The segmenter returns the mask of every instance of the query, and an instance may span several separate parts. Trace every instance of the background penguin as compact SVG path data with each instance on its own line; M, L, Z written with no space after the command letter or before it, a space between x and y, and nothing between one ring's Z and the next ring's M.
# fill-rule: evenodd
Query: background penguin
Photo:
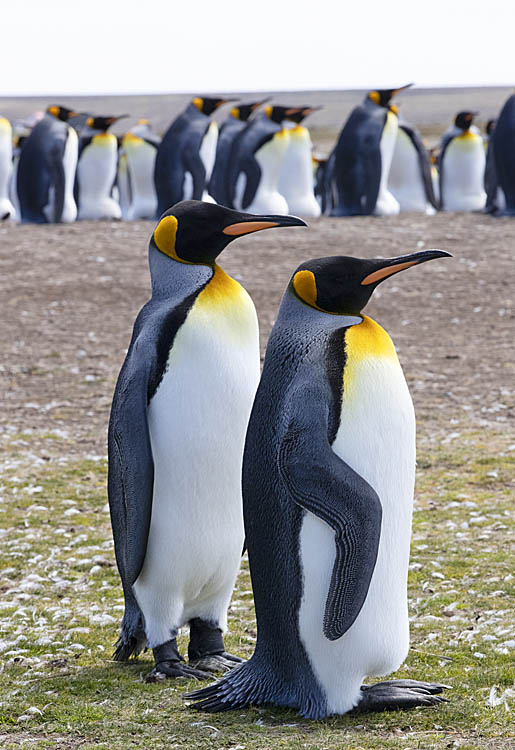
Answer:
M486 212L495 214L500 211L504 211L506 204L503 190L499 185L495 160L493 144L493 135L496 123L496 119L492 119L487 122L484 139L486 152L486 160L484 178L484 187L486 194L486 201L485 208Z
M483 186L486 161L483 140L478 129L472 124L476 113L470 112L459 112L456 117L454 126L445 133L442 139L439 161L440 203L443 211L478 211L484 209L486 202L486 194Z
M288 203L278 190L278 183L283 161L289 142L289 132L283 126L283 121L300 112L300 108L270 105L265 108L265 112L253 119L240 135L236 137L231 153L228 178L228 186L231 205L255 213L265 212L288 213Z
M0 221L8 219L14 220L17 218L15 208L9 197L9 188L12 175L13 167L12 138L12 129L11 124L7 118L0 116Z
M300 124L306 117L321 107L302 107L299 112L289 116L293 126L289 128L289 142L282 163L278 186L278 190L287 201L289 213L310 217L319 217L321 212L320 206L314 194L312 150L313 146L309 131L306 127Z
M504 195L505 206L501 208L504 215L515 215L515 95L511 95L506 101L497 120L493 135L493 149L498 183Z
M218 128L215 122L210 120L210 115L219 107L225 103L234 100L223 98L195 97L183 112L176 118L165 133L159 146L155 163L154 177L158 203L158 216L172 205L184 199L205 199L212 200L208 195L206 189L215 160Z
M399 119L396 142L388 178L388 189L399 203L400 212L421 212L427 215L433 215L439 206L434 194L429 154L416 128Z
M159 221L148 247L153 296L138 315L128 353L117 383L110 417L108 490L117 561L123 585L126 607L115 659L124 660L147 644L154 652L157 671L169 677L184 676L206 677L204 670L219 670L232 666L238 659L225 654L222 633L226 626L227 610L239 566L243 542L241 470L245 433L259 374L258 322L254 306L246 291L214 262L219 254L234 238L270 227L304 225L299 218L279 216L253 216L208 203L188 201L172 207ZM175 640L179 627L190 623L189 666L182 665Z
M230 207L230 200L228 192L227 177L232 146L237 135L245 129L248 119L255 110L268 100L264 99L257 102L246 104L241 104L231 109L229 115L220 128L218 136L215 161L209 184L209 193L217 203Z
M118 142L116 136L106 132L114 123L128 115L106 116L88 117L80 138L76 185L76 195L78 206L78 218L82 220L121 219L121 209L117 200L113 196L113 189L116 180L118 157Z
M415 463L415 420L411 398L389 334L361 312L378 283L402 269L449 254L435 249L391 259L368 260L345 257L322 258L303 263L296 271L285 294L267 348L263 372L248 426L243 465L244 517L258 628L256 651L250 660L215 684L186 697L202 701L195 707L211 712L269 703L298 709L304 717L318 719L354 709L379 710L437 704L442 685L403 680L362 687L363 677L388 673L398 668L406 657L409 644L407 585Z
M146 219L154 219L157 208L157 198L154 181L155 162L160 139L152 130L148 120L139 120L138 124L126 133L122 140L118 169L119 182L124 179L123 170L125 166L128 183L127 187L121 187L120 196L128 191L130 197L124 218L129 220ZM123 163L125 156L125 165Z
M19 159L17 173L17 190L22 221L36 223L59 222L73 222L77 215L77 207L73 195L78 149L78 137L76 131L67 121L78 114L74 110L55 105L49 106L44 117L35 125L23 144Z
M337 216L364 215L391 215L399 213L399 204L387 188L388 176L395 146L398 126L397 115L397 108L390 103L393 96L412 85L412 83L396 89L371 91L366 97L363 103L353 110L340 134L338 141L333 153L332 188L335 203L330 215Z

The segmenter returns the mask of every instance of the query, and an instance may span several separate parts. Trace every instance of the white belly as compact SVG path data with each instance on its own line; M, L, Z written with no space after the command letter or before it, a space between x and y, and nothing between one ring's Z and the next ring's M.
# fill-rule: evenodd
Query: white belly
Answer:
M16 217L16 212L9 196L9 187L13 169L12 156L12 129L10 123L6 118L0 117L0 221L5 217L14 220Z
M299 125L289 131L290 141L283 160L278 185L278 191L287 201L289 213L309 217L320 217L320 207L314 195L312 156L312 144L309 132L306 128Z
M384 126L380 144L381 160L381 174L379 191L374 212L375 215L395 215L399 213L399 205L397 201L388 189L388 177L395 147L398 129L398 120L396 115L388 110L386 122Z
M486 195L483 184L485 166L486 162L483 143L479 134L470 132L466 135L454 138L448 146L444 153L442 178L442 189L443 209L449 211L475 211L482 210L486 203Z
M255 195L251 203L245 210L250 213L263 214L288 214L288 208L287 201L277 188L283 159L289 143L289 132L283 129L274 135L272 139L266 142L264 146L256 152L255 157L261 168L261 178ZM237 188L237 193L241 191L241 187Z
M379 495L383 513L378 557L364 606L350 629L337 641L329 641L323 634L323 616L335 556L334 533L328 525L310 513L305 513L300 536L304 589L299 616L300 634L316 676L326 695L330 712L345 713L358 702L360 685L365 676L384 675L397 669L407 655L409 640L407 601L407 582L415 466L415 421L412 403L401 368L396 359L363 360L356 366L354 384L343 397L341 423L332 447L336 454L369 482Z
M91 143L82 152L77 171L79 186L79 219L97 220L102 219L121 219L121 211L119 203L112 198L112 190L116 175L117 165L117 142L115 136L105 133L94 137Z
M401 212L420 212L434 214L434 209L427 199L418 154L409 137L402 128L399 128L388 179L388 188L399 204Z
M134 138L129 142L125 142L124 146L127 158L127 163L131 189L131 201L128 213L128 220L147 219L154 219L157 208L157 197L154 182L154 168L157 149L143 140Z
M218 622L223 630L226 626L226 612L239 566L244 538L241 487L241 469L246 428L259 378L259 352L257 319L254 306L244 290L237 317L233 308L222 310L204 308L197 302L178 332L169 356L167 370L148 408L148 418L155 472L151 527L144 566L134 586L135 594L144 614L149 645L154 646L169 639L171 630L177 629L194 616Z

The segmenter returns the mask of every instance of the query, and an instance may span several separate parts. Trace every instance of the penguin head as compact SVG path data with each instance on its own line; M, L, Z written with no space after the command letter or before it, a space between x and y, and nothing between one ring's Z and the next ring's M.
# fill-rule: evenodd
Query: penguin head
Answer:
M98 130L102 132L106 132L113 124L119 120L130 116L127 114L119 116L90 116L86 121L86 126L94 130Z
M235 118L243 122L246 122L254 111L262 105L268 101L268 98L255 102L247 104L241 104L235 107L230 110L230 115Z
M265 113L268 118L277 124L281 124L285 120L291 119L301 111L301 108L297 107L287 107L275 105L270 105L265 108Z
M56 118L60 120L65 122L69 120L70 118L78 116L80 113L76 111L62 106L56 105L52 105L47 108L46 112L52 115Z
M401 87L394 89L380 90L382 89L375 90L368 93L367 99L373 102L377 105L384 108L396 110L390 103L392 98L402 91L414 85L410 83Z
M474 117L478 115L478 112L472 112L465 111L457 113L455 120L455 126L465 131L469 129L473 123Z
M274 215L258 215L240 212L215 204L192 200L177 203L162 215L154 231L150 245L171 258L182 263L193 264L213 265L217 257L231 241L243 235L274 227L289 226L306 226L305 222L297 217Z
M202 97L196 97L192 100L192 104L204 115L209 116L221 106L226 103L237 101L235 98L224 98Z
M337 256L315 259L301 264L294 274L290 283L290 290L303 302L313 308L331 314L358 315L367 303L377 285L385 279L409 267L440 257L450 257L450 253L440 250L428 250L389 259L362 259L345 256Z
M307 106L305 107L298 108L298 111L288 115L287 119L298 124L299 124L309 115L323 107L319 106L311 107Z

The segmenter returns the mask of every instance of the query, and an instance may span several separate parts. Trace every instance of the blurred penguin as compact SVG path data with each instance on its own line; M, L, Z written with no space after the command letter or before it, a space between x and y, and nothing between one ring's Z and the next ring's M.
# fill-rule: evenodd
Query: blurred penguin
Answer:
M17 216L15 207L11 201L9 195L9 187L11 182L13 167L12 138L12 127L10 122L7 118L0 116L0 221L9 220L16 220Z
M232 147L236 136L246 128L249 117L268 99L264 99L259 101L246 104L241 104L231 109L229 115L220 127L217 144L215 161L209 184L209 193L217 203L231 208L228 187L228 173Z
M497 120L492 138L498 183L503 192L505 204L502 210L503 215L515 216L515 93L506 101Z
M74 222L77 216L77 208L73 193L78 151L78 138L76 130L67 122L79 113L62 106L50 105L41 120L37 122L23 144L19 158L16 183L22 221L35 223L62 222Z
M120 205L123 199L122 216L129 220L154 219L157 209L157 197L155 189L154 178L155 161L160 142L160 138L152 131L149 121L145 119L140 119L137 124L126 133L122 140L121 149L118 166L118 181L120 193Z
M305 118L320 107L302 107L300 111L290 116L289 141L283 160L278 185L278 190L287 201L289 213L307 217L320 217L321 209L314 193L312 152L313 146L309 131L302 123Z
M429 154L417 129L400 119L395 146L388 178L388 189L399 203L400 212L420 212L431 216L436 212L438 205L433 189L430 160Z
M119 116L103 116L89 117L81 133L79 144L79 157L77 169L76 194L78 205L78 219L83 220L120 219L122 215L119 203L113 196L113 189L116 181L118 157L118 142L116 136L106 131L115 123L128 115Z
M486 152L486 162L484 180L484 188L487 196L485 210L489 213L495 213L505 211L506 203L504 193L499 184L495 160L493 144L493 134L495 130L496 123L496 119L490 119L486 126L486 131L484 139Z
M478 129L472 123L477 113L464 111L457 114L454 125L443 135L439 160L440 204L443 211L479 211L485 208L486 201L486 195L483 184L486 160L483 140Z

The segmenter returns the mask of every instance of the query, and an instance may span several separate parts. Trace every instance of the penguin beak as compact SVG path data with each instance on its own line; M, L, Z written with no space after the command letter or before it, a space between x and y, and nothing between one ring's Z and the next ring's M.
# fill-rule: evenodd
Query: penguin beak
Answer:
M302 219L293 216L271 215L257 215L247 214L245 220L240 221L227 226L221 231L225 234L231 236L239 236L270 228L279 227L308 226Z
M118 120L126 118L130 116L129 114L124 114L119 116L115 116L108 118L108 121L110 125L111 125L118 121Z
M377 268L366 276L361 282L361 285L366 285L378 283L388 277L414 265L417 265L433 259L444 257L453 257L448 251L434 250L421 251L408 255L402 256L384 261L377 261Z
M415 85L413 82L393 90L392 95L392 97L397 95L399 93Z

